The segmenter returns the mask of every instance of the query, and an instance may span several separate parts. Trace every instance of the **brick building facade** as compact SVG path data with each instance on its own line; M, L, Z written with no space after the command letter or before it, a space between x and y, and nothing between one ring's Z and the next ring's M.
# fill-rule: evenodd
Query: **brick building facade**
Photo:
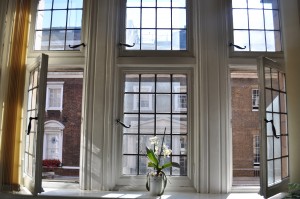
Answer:
M52 73L52 75L48 74L47 85L55 85L55 83L61 83L63 91L62 94L62 103L61 110L54 110L48 107L50 102L47 102L51 98L59 98L60 94L49 94L50 90L48 87L47 90L46 108L45 123L45 130L44 151L44 159L48 159L46 156L50 157L49 159L60 159L61 163L60 167L56 168L46 169L43 170L50 170L55 171L55 175L74 176L79 176L80 146L81 118L81 112L83 80L82 77L78 79L78 75L74 78L67 77L63 78L63 74L60 74L59 78L50 78L55 76L59 73ZM62 126L61 135L52 132L56 130L49 130L46 125L47 123L59 124ZM47 131L52 137L47 140ZM52 152L57 155L52 155L46 154ZM52 144L57 147L51 148ZM48 141L50 144L46 145ZM74 77L74 72L72 77ZM54 101L56 99L51 99ZM62 142L61 144L58 142Z
M231 96L232 118L232 131L233 153L233 176L236 177L243 176L243 177L247 176L248 177L259 176L259 135L260 131L259 126L259 114L258 107L253 107L253 100L252 96L253 90L258 90L258 81L257 77L249 77L239 75L231 78Z

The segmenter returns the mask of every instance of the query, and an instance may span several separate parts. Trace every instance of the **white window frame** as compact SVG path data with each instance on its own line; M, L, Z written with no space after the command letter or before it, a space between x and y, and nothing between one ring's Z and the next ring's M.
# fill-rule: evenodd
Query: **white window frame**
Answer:
M194 134L191 134L192 124L192 118L191 116L192 112L192 108L189 110L187 116L189 118L188 123L188 132L187 141L188 145L187 150L182 150L181 145L179 150L184 154L187 153L187 165L188 163L187 172L187 176L168 176L168 181L171 183L168 183L167 190L172 190L193 191L192 172L192 162L193 138ZM130 180L130 185L134 185L136 190L144 190L144 183L147 177L143 175L134 176L122 175L122 145L123 147L122 141L123 137L121 128L117 133L116 141L117 145L114 145L117 149L115 154L117 158L115 164L116 166L112 169L117 171L115 177L115 188L127 190L132 190L128 183ZM176 67L171 67L163 68L163 67L158 70L153 71L140 67L137 69L131 69L125 66L120 68L119 75L121 75L118 81L119 88L123 89L125 80L123 74L134 73L138 73L177 74L187 74L187 83L188 88L187 92L192 96L192 89L190 85L192 84L192 70L190 67L186 69L179 69ZM119 113L117 114L123 115L123 99L122 90L120 89L119 92L119 96L114 99L118 99L116 103L119 104ZM191 104L192 97L188 97L188 104Z
M46 95L46 111L51 110L57 110L62 111L63 109L63 88L64 82L47 82ZM50 90L53 89L60 89L60 106L58 107L50 107L50 101L49 103L50 94Z
M119 56L122 57L133 57L131 56L140 57L179 57L177 56L186 57L193 57L194 49L193 38L193 34L192 15L193 10L192 7L192 0L186 0L186 40L187 38L186 45L187 49L185 50L126 50L124 45L121 45L127 42L126 41L126 1L120 1L120 13L119 17L120 22L119 37ZM128 44L131 45L133 44Z
M47 140L48 136L55 135L58 137L58 140L54 140L59 143L59 147L58 151L59 151L57 158L58 159L62 162L63 136L63 131L65 127L64 125L57 121L53 120L48 120L50 121L45 122L44 127L44 137L43 154L43 160L45 159L49 159L47 155Z
M282 51L274 52L267 52L261 51L263 52L253 51L234 51L234 49L235 47L230 45L230 44L234 44L233 27L233 23L232 6L232 0L229 0L227 12L228 12L227 16L228 28L228 39L229 37L228 43L229 53L229 57L246 58L256 58L260 56L264 56L272 58L276 58L280 59L284 57L283 50L283 40L282 42L283 35L282 30L282 26L280 27L281 33L281 39ZM280 17L280 3L278 0L279 14L279 19ZM236 44L234 45L238 45L240 44ZM243 47L245 46L240 46Z
M35 25L36 21L37 8L39 0L33 0L31 4L31 24L29 32L28 53L28 63L29 63L42 53L44 53L48 54L50 58L49 61L49 65L53 65L52 67L56 66L62 68L60 67L66 67L70 68L70 66L77 66L83 67L85 63L85 48L87 48L82 46L78 49L80 50L68 51L61 50L59 51L49 51L37 50L39 51L34 50ZM85 43L86 37L87 20L87 5L86 7L87 1L83 0L82 18L81 35L81 43ZM68 57L68 59L65 58Z

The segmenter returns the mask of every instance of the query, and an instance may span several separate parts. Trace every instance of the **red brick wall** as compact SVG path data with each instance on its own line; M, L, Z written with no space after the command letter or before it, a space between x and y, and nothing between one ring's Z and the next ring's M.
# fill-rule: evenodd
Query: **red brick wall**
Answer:
M233 176L253 176L253 171L250 170L253 169L254 154L253 156L253 143L254 135L259 135L259 111L252 111L252 89L258 89L258 80L254 78L232 78L231 80L232 114L232 128L233 150Z
M63 79L48 79L48 81L57 81L64 82L63 91L63 108L62 112L50 110L46 112L46 116L45 121L51 120L55 120L61 122L65 127L63 134L63 141L62 164L64 166L79 166L80 152L80 140L81 118L82 91L83 83L83 79L77 78L67 78Z

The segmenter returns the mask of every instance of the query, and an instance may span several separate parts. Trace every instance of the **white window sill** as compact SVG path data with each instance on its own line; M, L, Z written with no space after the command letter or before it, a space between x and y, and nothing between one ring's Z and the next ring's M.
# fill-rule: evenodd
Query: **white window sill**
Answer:
M240 198L247 199L263 199L263 197L256 193L239 193L217 194L203 194L192 192L167 192L161 197L157 196L153 196L149 195L149 192L141 191L127 191L121 192L99 191L89 191L69 189L59 190L46 191L41 194L37 196L33 196L27 195L26 196L19 194L6 194L0 193L0 199L8 199L12 198L19 199L24 199L24 198L28 199L37 198L35 199L42 198L49 199L49 198L53 199L57 198L58 199L75 199L82 198L89 199L87 198L98 199L106 199L125 198L130 199L128 198L149 199L242 199ZM280 195L272 197L272 199L278 199Z

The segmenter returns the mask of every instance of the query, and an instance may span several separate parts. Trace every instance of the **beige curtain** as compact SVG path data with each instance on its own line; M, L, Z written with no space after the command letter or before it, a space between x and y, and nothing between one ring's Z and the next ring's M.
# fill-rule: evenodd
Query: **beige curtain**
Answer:
M8 66L9 70L8 77L8 86L4 104L3 123L1 144L2 174L2 189L17 190L19 189L19 180L20 156L21 126L22 111L24 90L26 67L25 63L26 59L27 40L30 14L30 0L15 0L16 6L13 34L12 35L9 62Z

